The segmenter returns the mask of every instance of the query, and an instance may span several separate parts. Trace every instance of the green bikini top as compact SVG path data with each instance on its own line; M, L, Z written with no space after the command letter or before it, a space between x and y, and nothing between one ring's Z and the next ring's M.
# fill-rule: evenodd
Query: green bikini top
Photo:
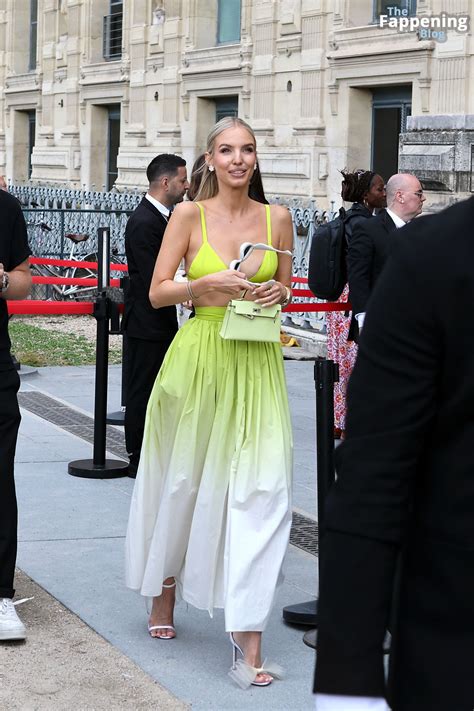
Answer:
M191 281L212 273L225 270L229 268L223 261L209 243L208 241L205 215L203 205L197 202L200 211L202 236L202 243L186 274ZM278 266L278 258L276 252L265 251L263 259L257 272L247 280L254 282L265 282L272 278L276 273ZM267 231L267 244L272 246L271 231L270 206L265 204Z

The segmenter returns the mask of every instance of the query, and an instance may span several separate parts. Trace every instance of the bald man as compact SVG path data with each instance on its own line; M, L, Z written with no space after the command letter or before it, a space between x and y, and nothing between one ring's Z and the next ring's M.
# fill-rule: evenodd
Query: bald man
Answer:
M387 209L382 210L374 219L362 221L354 227L352 237L349 243L347 260L348 270L349 296L353 309L353 319L356 323L352 324L355 334L362 328L365 316L366 306L371 293L381 273L389 254L394 231L406 224L421 213L425 199L420 182L414 175L400 173L392 176L386 186Z

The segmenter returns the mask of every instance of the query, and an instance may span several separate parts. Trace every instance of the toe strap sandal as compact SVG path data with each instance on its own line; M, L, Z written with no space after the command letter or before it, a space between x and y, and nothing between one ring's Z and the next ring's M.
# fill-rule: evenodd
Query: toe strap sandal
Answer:
M155 639L167 640L174 639L176 635L176 633L175 627L171 625L148 625L148 631L151 637ZM153 635L150 633L154 630L160 630L163 629L167 629L173 631L175 635L171 636L172 635L160 636Z
M273 679L282 679L284 675L284 671L278 664L264 661L261 668L253 667L242 659L238 659L233 666L229 673L230 678L239 686L243 689L248 689L251 685L256 686L267 686L272 683ZM260 674L266 674L272 676L272 680L259 681L257 679Z

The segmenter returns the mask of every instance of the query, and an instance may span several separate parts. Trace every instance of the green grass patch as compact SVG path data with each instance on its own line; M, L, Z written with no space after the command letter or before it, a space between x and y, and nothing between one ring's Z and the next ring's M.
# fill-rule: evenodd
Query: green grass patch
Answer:
M95 363L95 343L91 342L83 336L79 336L53 331L12 320L9 325L9 331L12 344L12 352L22 364L39 367L44 366L90 365ZM121 364L121 349L114 347L109 349L109 364Z

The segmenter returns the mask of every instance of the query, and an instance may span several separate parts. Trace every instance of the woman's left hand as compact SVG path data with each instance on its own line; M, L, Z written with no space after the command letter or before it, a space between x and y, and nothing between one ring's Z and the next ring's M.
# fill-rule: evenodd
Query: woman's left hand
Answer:
M274 280L269 280L271 281L262 284L253 290L252 293L255 298L255 302L260 304L264 307L282 303L286 297L287 291L284 285Z

